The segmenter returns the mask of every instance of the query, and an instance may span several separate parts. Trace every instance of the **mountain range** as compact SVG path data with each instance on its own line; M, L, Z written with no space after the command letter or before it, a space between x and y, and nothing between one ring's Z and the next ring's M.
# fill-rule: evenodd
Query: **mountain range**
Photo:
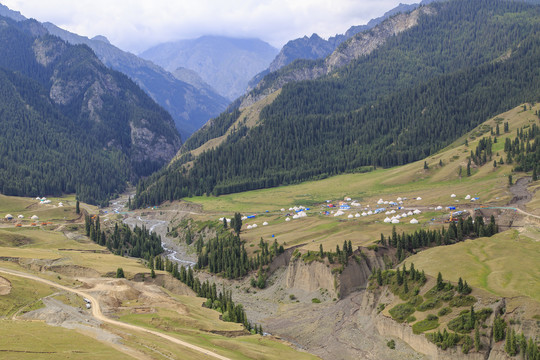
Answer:
M51 23L47 22L42 25L50 33L72 44L84 44L90 47L104 64L113 69L124 73L133 80L149 95L159 104L170 113L180 134L186 139L212 117L216 116L227 107L230 101L220 95L206 83L202 81L195 82L183 81L150 61L142 59L133 54L121 50L113 45L103 36L98 36L91 39L64 30ZM18 21L23 21L27 19L19 13L11 10L0 4L0 14Z
M538 38L540 7L518 2L478 0L471 1L455 0L428 4L408 13L391 17L368 31L360 32L343 43L325 59L296 61L265 77L254 90L188 140L171 166L139 184L136 202L141 205L197 194L221 194L275 186L324 177L345 172L365 171L378 166L386 167L404 164L433 154L490 116L529 100L534 102L540 95L537 74L533 69L538 65L540 42ZM248 110L258 106L258 115L247 116Z

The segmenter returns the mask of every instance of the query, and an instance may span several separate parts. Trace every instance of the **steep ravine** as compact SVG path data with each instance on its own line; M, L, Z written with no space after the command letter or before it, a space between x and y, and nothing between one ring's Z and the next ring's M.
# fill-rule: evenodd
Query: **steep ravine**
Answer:
M251 296L257 297L257 321L263 324L265 331L289 341L296 346L325 359L436 359L445 360L449 359L494 360L510 359L498 343L495 347L492 343L491 326L486 329L487 333L483 338L484 350L479 353L472 351L468 354L463 354L460 347L442 350L428 340L423 334L419 335L414 334L410 325L398 323L378 310L379 303L389 304L394 301L394 295L388 290L377 291L367 290L368 279L374 269L383 268L390 255L384 251L375 252L363 248L358 260L350 260L342 273L333 273L329 265L318 261L307 263L300 258L290 257L290 252L276 259L280 263L273 266L269 287ZM264 301L271 301L271 293L278 294L273 299L272 311L266 313L267 318L262 318L260 312L265 308ZM249 303L245 304L248 317L253 318L255 309ZM390 350L386 344L390 339L401 340L396 342L396 350ZM506 305L503 299L494 306L494 313ZM321 303L312 303L313 298L321 299ZM492 325L493 315L488 323ZM243 295L237 299L242 302Z

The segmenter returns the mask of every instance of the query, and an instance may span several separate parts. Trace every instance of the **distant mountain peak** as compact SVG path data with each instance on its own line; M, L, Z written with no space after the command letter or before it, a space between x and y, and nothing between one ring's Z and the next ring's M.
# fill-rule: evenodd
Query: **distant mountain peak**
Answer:
M100 41L110 45L111 44L110 42L105 36L101 35L98 35L94 37L90 40Z

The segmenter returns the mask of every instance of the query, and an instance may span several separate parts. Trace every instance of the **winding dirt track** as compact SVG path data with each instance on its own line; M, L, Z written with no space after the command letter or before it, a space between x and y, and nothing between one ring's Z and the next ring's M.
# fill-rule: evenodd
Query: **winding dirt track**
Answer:
M102 312L98 301L91 295L85 292L67 287L39 277L18 271L0 268L0 273L3 273L40 282L62 290L74 293L90 300L92 307L92 314L96 319L109 324L122 327L127 329L144 332L160 337L174 343L218 359L225 360L231 360L231 359L200 347L159 332L151 330L141 327L125 323L107 318Z

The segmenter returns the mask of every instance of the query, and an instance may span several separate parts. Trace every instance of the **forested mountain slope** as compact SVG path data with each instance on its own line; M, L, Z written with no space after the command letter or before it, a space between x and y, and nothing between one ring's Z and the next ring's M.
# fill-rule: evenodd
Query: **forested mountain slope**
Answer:
M58 38L50 35L41 24L33 20L18 22L0 16L0 89L0 191L7 195L42 196L76 192L81 200L92 203L102 202L114 193L123 190L126 181L150 174L171 159L181 144L179 135L169 114L158 105L132 81L122 74L106 68L88 47L70 45Z
M367 166L394 166L420 159L437 151L490 116L523 102L537 100L540 94L539 74L536 70L540 65L540 12L538 7L515 2L474 0L430 4L431 15L420 16L418 25L390 39L376 51L316 81L306 81L286 85L276 100L261 111L261 125L250 129L240 127L220 146L202 154L190 164L189 171L183 164L188 158L175 162L166 170L139 184L136 205L152 204L193 194L220 194L281 185L346 172L362 170Z
M122 51L109 43L103 38L97 38L91 39L68 32L50 23L43 23L44 27L52 34L57 36L72 44L84 44L89 46L96 54L104 64L127 75L133 80L159 104L169 112L173 118L176 126L184 140L201 127L211 118L217 115L227 107L229 101L220 95L206 83L194 85L181 80L150 61L138 57L130 53Z

